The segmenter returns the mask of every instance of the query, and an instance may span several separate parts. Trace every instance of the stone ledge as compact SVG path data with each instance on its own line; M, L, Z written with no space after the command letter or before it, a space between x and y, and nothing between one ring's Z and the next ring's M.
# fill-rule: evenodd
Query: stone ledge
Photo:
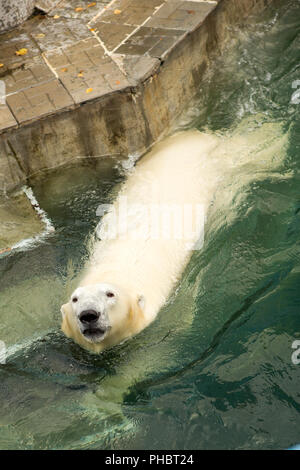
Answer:
M0 36L0 78L5 83L7 96L6 105L0 108L0 166L3 170L0 176L0 191L11 191L34 173L66 163L76 156L84 156L92 159L113 153L125 156L134 153L141 154L160 136L196 93L204 72L208 66L213 52L221 53L231 33L230 26L243 21L253 12L261 12L271 0L220 0L216 2L196 0L121 0L90 2L86 0L62 0L45 16L37 15L29 20L18 30Z
M15 31L0 36L0 78L6 84L7 105L16 122L20 125L68 107L98 98L115 90L124 90L130 86L134 86L151 75L158 64L188 32L201 24L209 13L216 7L218 1L196 0L130 0L96 1L92 2L72 0L50 1L35 2L38 7L48 13L47 16L37 15ZM1 124L1 133L12 126L9 113L2 113ZM46 83L50 84L48 94L47 89Z

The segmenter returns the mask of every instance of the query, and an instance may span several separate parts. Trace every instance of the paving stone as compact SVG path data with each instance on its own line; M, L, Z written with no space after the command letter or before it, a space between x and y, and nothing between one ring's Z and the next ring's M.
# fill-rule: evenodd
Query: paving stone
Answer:
M1 35L0 38L1 43L0 50L0 63L4 65L1 68L1 74L7 70L19 67L24 64L35 56L40 55L40 51L34 41L30 38L28 34L22 30L17 30L7 33ZM23 55L17 55L16 53L22 50L26 53Z
M42 83L46 83L54 79L54 74L41 57L35 57L29 62L18 68L11 70L3 77L6 87L6 94L9 95L9 94L24 90Z
M147 20L147 18L151 17L156 10L160 5L164 3L164 0L150 0L146 2L139 0L119 0L109 5L109 7L102 12L97 19L100 21L120 25L120 24L125 25L138 26Z
M19 123L34 119L39 118L72 105L73 101L61 83L57 80L53 80L53 81L30 88L26 90L11 95L7 97L7 102L14 115Z
M163 37L161 41L154 46L149 52L150 53L152 57L157 57L161 59L175 46L178 41L178 38L174 37Z
M143 81L145 80L155 73L155 71L159 68L160 62L157 58L154 58L147 55L141 55L143 56L135 55L131 55L113 54L114 61L118 63L121 69L125 71L128 77L136 82Z
M6 104L0 104L0 130L1 130L12 127L17 125L17 123L15 119L10 110Z
M92 39L84 40L75 45L60 49L46 54L46 59L53 68L68 91L76 103L80 103L88 100L127 86L131 84L127 79L113 60L107 55L97 39Z
M78 42L82 39L88 38L93 36L87 26L85 21L71 18L63 18L61 17L57 19L51 18L45 18L45 20L40 22L32 31L30 35L37 43L40 49L44 52L52 50L60 47L69 45Z
M67 18L72 18L79 19L83 20L87 22L93 18L109 4L111 0L61 0L57 6L50 11L49 16L59 16Z
M172 29L182 29L189 31L193 29L204 21L208 14L216 7L216 3L212 3L205 1L197 2L199 1L189 1L185 0L181 1L174 0L176 1L170 1L161 7L152 17L149 21L145 23L145 26L158 27Z
M160 57L168 50L186 33L182 30L173 30L161 28L153 28L144 26L135 33L122 45L115 51L118 54L141 55L148 54L152 57Z
M167 1L156 13L155 11L155 16L161 18L168 18L181 4L185 3L184 0L174 0L170 1Z
M100 39L108 50L111 51L115 49L121 42L125 40L128 35L134 31L135 26L124 25L120 24L113 24L101 22L100 21L95 23L90 24L96 34Z

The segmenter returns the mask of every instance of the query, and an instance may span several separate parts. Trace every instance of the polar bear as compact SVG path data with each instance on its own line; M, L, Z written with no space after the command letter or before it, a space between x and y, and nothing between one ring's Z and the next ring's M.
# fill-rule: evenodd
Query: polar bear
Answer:
M215 313L208 311L201 320L198 310L206 310L206 303L199 309L198 303L203 297L203 290L211 289L211 275L214 269L201 253L196 253L193 261L182 277L181 273L192 254L189 236L187 244L183 239L167 240L163 238L131 241L122 227L113 240L106 236L105 220L109 223L113 211L104 216L99 234L102 240L96 242L80 283L77 301L72 302L75 291L63 310L63 328L66 334L90 351L99 351L136 333L152 322L152 326L145 330L136 341L124 346L108 357L109 368L91 391L84 391L80 402L87 415L98 416L103 424L102 442L107 443L108 432L117 438L119 431L123 439L124 433L137 432L137 420L124 415L124 395L139 390L143 391L180 371L189 370L189 357L182 358L182 343L196 337L195 328L203 328L204 332L199 333L199 348L193 351L190 364L194 364L195 357L202 357L203 347L209 346L207 351L211 351L215 335L223 331L220 315L214 325L207 318ZM230 233L226 227L241 218L240 208L244 206L243 213L247 213L249 207L246 203L255 183L270 178L274 181L292 177L284 165L289 137L280 123L261 123L255 115L241 121L238 127L216 136L195 131L182 132L157 145L139 161L122 188L113 205L114 210L123 196L146 203L169 200L184 201L194 200L204 205L206 249L214 250L220 232ZM94 306L89 304L92 297L88 289L95 290L95 310L102 308L105 313L102 320L110 329L93 342L80 332L82 327L77 319L81 312L81 300L84 309ZM132 219L139 228L142 224L138 217ZM160 308L162 316L153 322ZM173 289L180 276L180 284ZM227 325L231 319L223 318ZM110 366L113 359L113 372ZM129 224L131 232L135 229ZM163 305L168 297L170 301Z
M97 241L78 288L74 291L68 303L62 306L62 328L66 335L72 338L84 348L97 353L137 334L151 323L172 292L191 256L193 249L200 248L203 240L205 218L209 209L215 206L217 194L223 193L217 200L223 202L221 211L227 214L227 224L234 215L232 199L245 194L243 188L266 172L281 164L282 154L275 149L283 147L281 126L268 123L249 131L251 122L245 120L237 129L234 135L230 137L200 132L196 130L179 132L154 146L152 150L140 160L129 175L110 210L103 217L98 232L101 240Z
M218 137L192 130L178 133L155 145L153 149L137 163L121 189L114 204L103 218L98 232L101 239L95 244L91 258L84 271L83 278L67 303L61 307L63 332L84 348L92 352L98 353L137 334L152 322L172 291L188 261L195 244L203 238L203 217L210 202L212 191L211 185L216 183L216 178L211 176L217 171L214 164L210 163L209 154L218 143Z

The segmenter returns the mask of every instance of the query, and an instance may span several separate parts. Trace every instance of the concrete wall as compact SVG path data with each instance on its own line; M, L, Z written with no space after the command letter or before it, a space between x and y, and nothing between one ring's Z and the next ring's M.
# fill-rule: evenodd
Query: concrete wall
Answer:
M7 192L12 191L38 172L64 164L73 162L76 157L89 157L93 159L102 155L117 154L124 157L133 153L143 153L170 125L174 119L192 99L199 88L203 74L209 65L215 53L221 54L227 40L231 36L230 25L242 24L251 13L262 11L273 0L223 0L199 29L189 34L185 38L169 55L155 74L137 87L106 95L103 99L95 100L6 132L0 135L0 191Z
M0 0L0 33L7 30L11 29L19 25L31 15L33 11L34 7L35 0Z

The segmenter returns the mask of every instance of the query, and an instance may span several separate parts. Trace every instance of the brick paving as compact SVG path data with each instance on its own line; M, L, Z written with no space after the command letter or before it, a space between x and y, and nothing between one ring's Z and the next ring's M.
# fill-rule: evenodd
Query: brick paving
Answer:
M17 126L17 122L11 112L7 105L3 104L5 105L0 105L0 131L3 130L7 129L14 126Z
M70 46L55 50L45 54L46 59L58 76L60 81L68 91L75 103L80 103L100 96L111 92L115 90L124 88L131 85L116 63L107 55L106 55L103 48L96 38L92 37Z
M35 2L39 10L25 24L13 31L0 35L0 78L6 85L6 101L0 105L0 131L70 108L87 101L97 99L109 93L135 86L153 74L168 54L182 39L185 35L199 26L217 5L218 1L197 0L99 0L40 0Z

